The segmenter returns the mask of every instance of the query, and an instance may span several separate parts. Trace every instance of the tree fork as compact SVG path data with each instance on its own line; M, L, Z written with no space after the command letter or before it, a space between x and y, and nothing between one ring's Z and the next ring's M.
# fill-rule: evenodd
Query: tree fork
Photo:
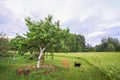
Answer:
M40 68L40 61L43 53L45 49L45 48L42 49L39 45L40 52L38 58L37 68Z

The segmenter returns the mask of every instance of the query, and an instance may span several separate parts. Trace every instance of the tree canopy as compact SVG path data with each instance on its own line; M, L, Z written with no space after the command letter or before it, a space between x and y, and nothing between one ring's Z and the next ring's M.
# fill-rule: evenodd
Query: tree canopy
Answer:
M30 18L25 19L26 23L27 27L28 25L28 30L29 30L26 35L27 39L26 37L26 41L30 44L28 45L32 47L29 48L33 48L34 46L34 49L39 50L40 46L41 48L45 48L47 49L48 47L48 51L54 51L59 50L63 48L67 50L68 50L67 45L65 43L65 39L66 41L68 36L66 35L69 35L69 30L65 29L61 29L60 26L59 21L57 21L53 23L52 20L52 16L47 15L49 16L43 20L36 21L36 22L31 20Z

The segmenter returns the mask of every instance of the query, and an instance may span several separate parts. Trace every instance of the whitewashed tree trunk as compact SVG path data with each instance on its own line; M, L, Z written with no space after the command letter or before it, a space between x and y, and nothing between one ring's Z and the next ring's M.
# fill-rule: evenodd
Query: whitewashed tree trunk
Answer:
M46 48L41 49L43 48L39 47L40 48L40 52L38 57L37 68L40 68L40 60L43 53L45 49Z

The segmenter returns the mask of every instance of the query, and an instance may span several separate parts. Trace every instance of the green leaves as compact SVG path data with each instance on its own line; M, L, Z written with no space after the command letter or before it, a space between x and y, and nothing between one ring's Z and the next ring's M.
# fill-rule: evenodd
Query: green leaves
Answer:
M53 17L49 15L48 16L48 17L43 20L38 21L34 22L36 21L31 21L31 19L29 18L25 19L26 21L26 23L28 27L29 32L27 32L26 37L29 38L28 41L30 43L31 47L34 46L36 46L33 48L37 48L39 45L43 48L44 47L48 47L49 49L47 50L52 51L54 51L63 49L62 45L63 46L67 46L65 42L65 40L67 39L67 35L69 34L69 31L64 29L61 29L59 23L59 21L55 21L54 24L52 21ZM64 43L61 44L61 41L63 41Z
M41 18L39 21L32 21L29 17L25 19L26 23L26 24L28 27L28 32L24 35L26 36L25 41L25 43L29 50L32 48L32 49L40 51L39 50L39 44L41 48L47 48L46 50L50 52L66 52L73 51L71 52L79 51L83 51L85 46L85 39L83 35L78 35L71 33L70 32L69 28L65 29L60 28L60 21L58 20L54 22L52 21L53 17L49 15L47 15L49 16L42 20Z

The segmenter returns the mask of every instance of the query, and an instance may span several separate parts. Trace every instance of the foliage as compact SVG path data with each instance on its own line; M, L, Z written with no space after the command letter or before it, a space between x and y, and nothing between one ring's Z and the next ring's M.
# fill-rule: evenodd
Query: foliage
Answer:
M93 45L87 44L86 45L84 51L87 52L93 52L94 50L92 46Z
M110 38L104 38L101 40L101 44L100 45L96 45L95 47L95 51L105 51L107 52L110 51L108 52L115 51L117 52L120 51L120 43L118 39L117 38L113 38L109 37Z
M111 52L115 51L115 47L112 43L108 43L107 48L106 46L105 51Z
M76 43L77 47L76 45L77 49L76 51L79 52L83 52L85 48L85 37L84 36L79 34L80 35L76 35L76 39L77 45Z
M16 37L11 39L10 42L11 50L18 51L19 54L22 55L23 55L23 50L25 52L27 48L27 46L25 46L25 38L17 34L17 36Z
M49 16L46 18L44 19L46 20L42 20L35 22L36 21L31 21L31 19L29 18L25 19L26 21L26 25L28 26L28 30L29 30L26 35L27 39L26 37L26 42L29 43L29 48L35 48L33 49L39 51L40 46L41 48L45 48L49 50L47 51L53 51L60 50L60 49L64 51L65 48L67 50L68 49L66 43L65 45L65 40L67 36L66 36L69 32L66 31L68 30L62 29L60 28L59 21L56 21L54 24L52 21L52 16L47 15Z
M0 56L8 56L9 45L9 41L7 37L6 38L6 34L1 32L0 35Z

